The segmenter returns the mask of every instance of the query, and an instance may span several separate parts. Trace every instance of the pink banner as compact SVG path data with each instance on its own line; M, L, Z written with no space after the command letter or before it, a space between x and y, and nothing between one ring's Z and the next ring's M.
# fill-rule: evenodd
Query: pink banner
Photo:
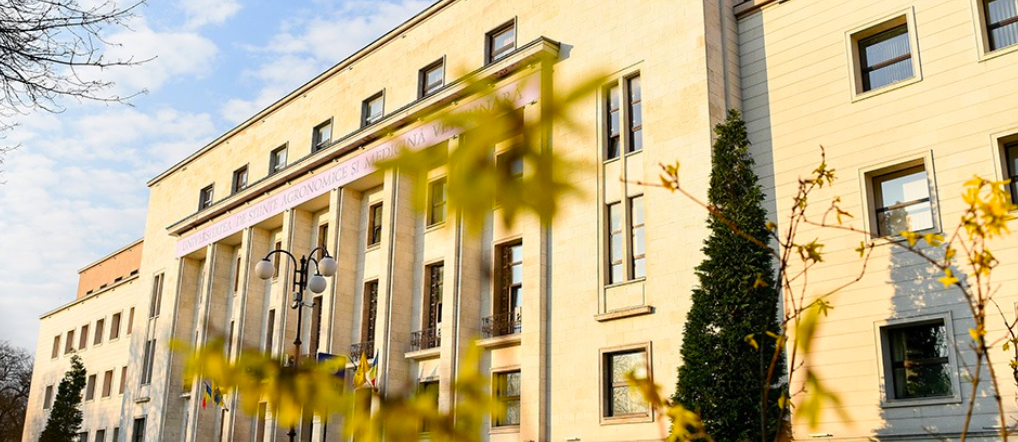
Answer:
M176 258L183 256L291 208L376 171L375 163L396 156L404 149L417 150L435 145L463 132L467 128L446 126L441 120L425 123L400 135L392 140L361 152L343 160L336 165L288 187L269 198L247 208L179 240L176 246ZM490 94L471 101L457 109L456 113L496 109L499 102L518 108L540 97L540 83L535 75L501 87Z

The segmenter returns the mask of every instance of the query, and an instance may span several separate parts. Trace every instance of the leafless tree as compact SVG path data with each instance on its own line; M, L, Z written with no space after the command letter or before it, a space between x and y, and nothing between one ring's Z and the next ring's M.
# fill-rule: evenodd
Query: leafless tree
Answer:
M0 341L0 441L17 441L21 440L31 383L33 366L31 355L24 349L13 345L6 341Z

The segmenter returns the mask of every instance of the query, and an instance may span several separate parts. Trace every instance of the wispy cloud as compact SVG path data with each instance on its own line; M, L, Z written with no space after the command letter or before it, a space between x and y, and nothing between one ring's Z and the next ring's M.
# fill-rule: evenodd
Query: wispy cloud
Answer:
M184 27L188 29L194 29L209 24L221 24L236 14L241 8L241 4L235 0L182 0L177 4L185 13L187 17Z

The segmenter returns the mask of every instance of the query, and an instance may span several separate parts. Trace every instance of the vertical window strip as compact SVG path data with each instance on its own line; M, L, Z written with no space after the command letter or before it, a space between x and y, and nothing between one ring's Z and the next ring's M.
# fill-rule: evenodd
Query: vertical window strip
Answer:
M431 226L445 221L446 217L446 179L442 178L432 182L430 189L430 201L428 225Z
M265 348L264 349L265 353L270 354L273 349L273 345L275 326L275 309L269 309L266 328Z
M495 392L496 398L502 405L502 414L497 416L493 420L493 426L502 426L519 425L521 412L520 402L521 390L521 371L510 371L512 372L495 373Z
M875 89L913 77L913 70L910 43L907 24L901 25L860 40L859 45L860 62L862 70L863 90L866 91Z
M988 0L983 4L985 5L984 12L986 21L987 33L989 40L990 51L1018 44L1018 1L1014 0Z
M610 231L608 244L609 270L609 284L623 282L625 279L625 266L624 262L625 258L624 244L625 240L623 229L624 221L623 205L619 202L608 204L608 222Z
M1012 202L1018 205L1018 142L1005 145L1005 152L1006 158L1008 179L1010 180L1010 186Z
M162 273L155 276L152 290L149 318L153 318L159 316L161 307L163 286L163 281L164 277Z
M629 97L629 107L628 111L629 129L629 136L627 148L627 152L634 152L642 150L643 143L642 130L642 91L640 77L635 75L627 80L627 86Z
M632 269L634 278L642 278L646 277L646 269L645 232L644 209L644 199L642 195L630 198L630 212L632 239Z

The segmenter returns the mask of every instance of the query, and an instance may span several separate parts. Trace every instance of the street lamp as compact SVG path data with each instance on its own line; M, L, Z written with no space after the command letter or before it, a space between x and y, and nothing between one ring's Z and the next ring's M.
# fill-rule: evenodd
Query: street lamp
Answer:
M297 331L294 343L294 369L299 360L300 355L302 324L302 307L313 306L313 302L309 304L304 303L303 294L305 289L309 289L316 294L324 292L327 285L326 277L330 277L336 274L338 264L329 254L325 247L320 246L313 249L306 255L302 255L299 260L292 254L285 250L279 249L271 251L255 266L255 274L263 280L267 280L275 274L275 268L269 258L275 254L283 254L289 257L294 264L293 285L293 300L290 307L297 310ZM290 442L294 442L296 434L295 426L291 426L288 434ZM314 266L314 274L309 276L312 262ZM320 251L321 257L316 260L315 253Z

